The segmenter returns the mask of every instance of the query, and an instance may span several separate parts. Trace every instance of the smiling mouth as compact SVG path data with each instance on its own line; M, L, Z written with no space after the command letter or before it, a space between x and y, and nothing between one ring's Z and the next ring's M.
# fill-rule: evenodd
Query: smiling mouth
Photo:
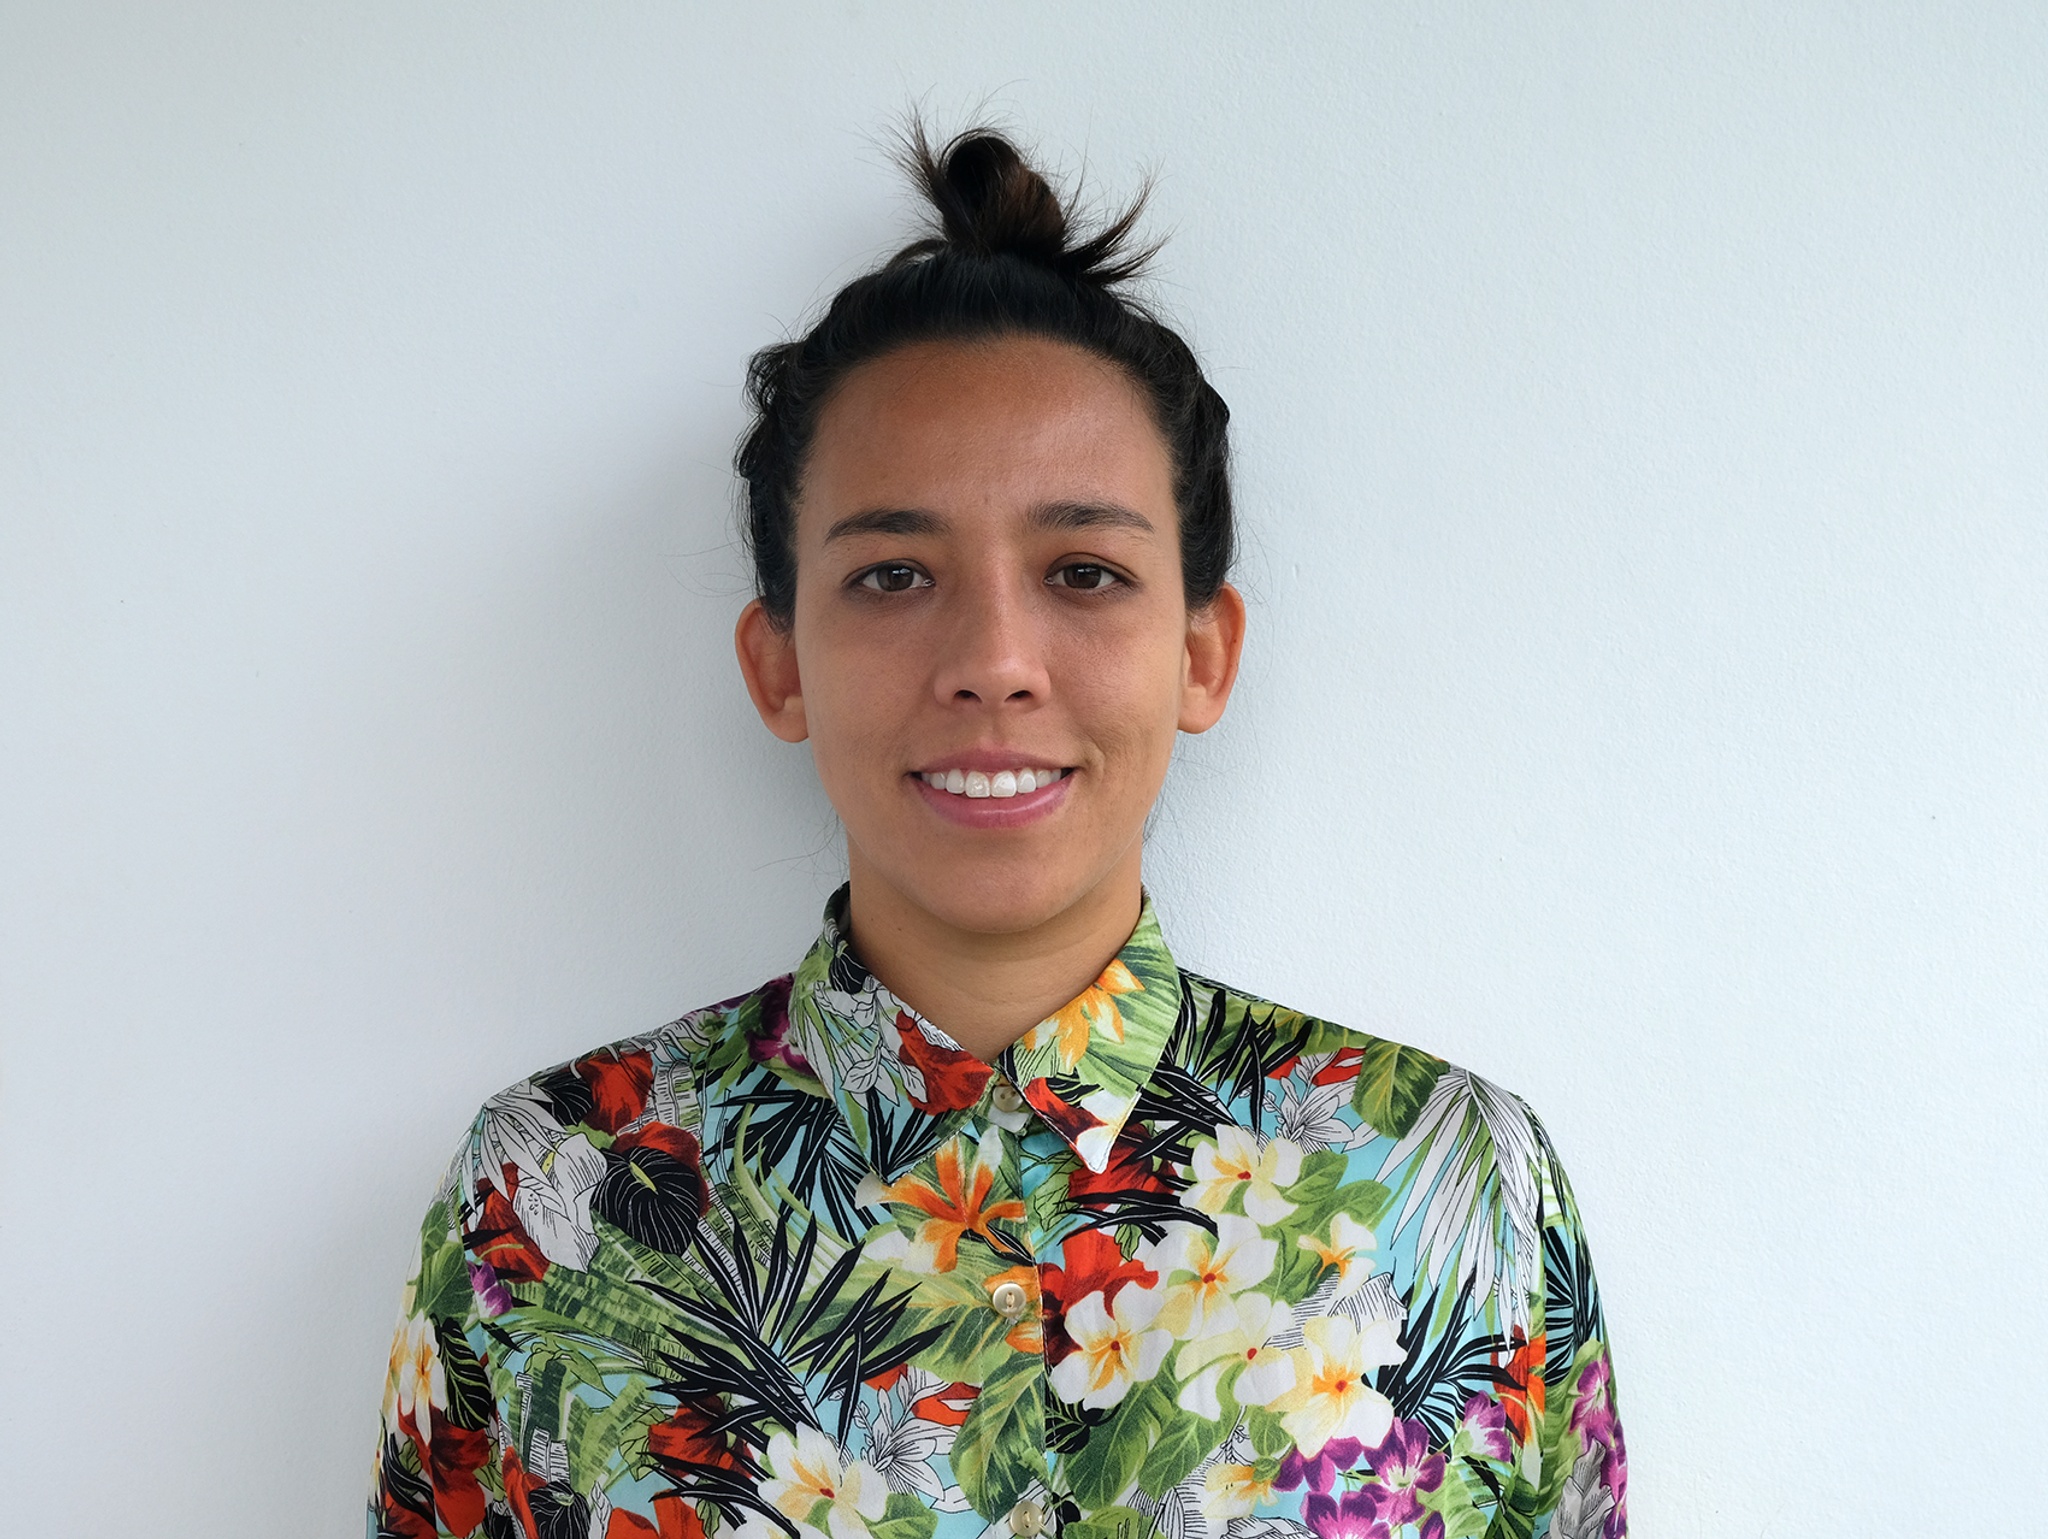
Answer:
M979 770L967 771L955 769L922 772L918 777L935 790L971 799L1007 799L1049 787L1072 772L1068 769L1033 769L1003 770L988 774Z

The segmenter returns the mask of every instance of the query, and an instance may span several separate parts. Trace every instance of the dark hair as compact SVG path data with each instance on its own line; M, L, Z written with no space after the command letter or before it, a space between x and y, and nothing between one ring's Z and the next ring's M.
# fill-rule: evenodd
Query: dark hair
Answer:
M920 124L906 133L901 160L936 212L938 231L905 247L877 269L845 285L805 335L758 351L749 365L746 394L755 419L739 445L734 464L745 485L745 536L754 561L758 593L770 617L785 627L792 619L796 586L795 501L820 412L836 386L857 366L912 342L1029 334L1072 343L1122 367L1147 396L1172 461L1185 598L1192 609L1208 604L1228 574L1236 546L1227 450L1228 410L1183 339L1123 287L1141 273L1157 248L1131 246L1144 195L1086 239L1078 237L1062 199L1005 136L987 129L970 130L935 152Z

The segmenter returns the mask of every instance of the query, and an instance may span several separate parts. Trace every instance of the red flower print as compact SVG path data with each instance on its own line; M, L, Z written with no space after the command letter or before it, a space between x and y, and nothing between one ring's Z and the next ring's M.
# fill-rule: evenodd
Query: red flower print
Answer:
M590 1089L594 1106L584 1120L590 1126L612 1134L644 1114L652 1080L650 1055L643 1050L621 1054L611 1049L575 1061L571 1067Z
M1084 1133L1100 1125L1099 1119L1085 1110L1069 1103L1053 1092L1045 1080L1037 1079L1022 1087L1024 1095L1045 1121L1071 1143L1076 1143Z
M740 1461L730 1445L729 1435L715 1428L725 1411L715 1398L684 1402L668 1420L651 1425L647 1434L647 1448L650 1455L659 1460L694 1469L708 1468L741 1469Z
M973 1384L954 1382L919 1398L911 1408L916 1417L940 1425L959 1427L965 1423L974 1399L979 1394L979 1387Z
M1341 1049L1334 1054L1330 1063L1326 1065L1312 1077L1313 1083L1320 1086L1335 1083L1347 1083L1355 1081L1364 1056L1364 1046L1349 1046Z
M436 1510L442 1527L454 1535L470 1535L484 1522L487 1501L476 1475L492 1454L492 1442L484 1430L457 1427L435 1414L431 1442L419 1446L434 1488Z
M537 1282L545 1278L550 1264L525 1230L508 1199L487 1183L478 1188L483 1198L479 1224L464 1237L468 1246L503 1281ZM516 1171L507 1167L512 1176L508 1184L516 1184Z
M1085 1229L1068 1237L1062 1247L1063 1266L1041 1267L1046 1330L1045 1343L1048 1364L1057 1364L1074 1347L1064 1325L1066 1308L1091 1294L1101 1290L1105 1311L1113 1306L1116 1296L1125 1284L1134 1282L1143 1289L1156 1285L1159 1274L1135 1259L1126 1258L1110 1234L1098 1229Z
M658 1539L706 1539L705 1530L694 1506L687 1499L672 1493L666 1493L654 1499Z
M506 1497L513 1510L522 1532L529 1539L538 1539L538 1530L529 1499L530 1493L543 1487L546 1483L527 1472L517 1454L508 1447L502 1454L501 1469Z
M1147 1129L1126 1123L1112 1148L1109 1162L1099 1174L1078 1163L1068 1177L1069 1198L1078 1199L1100 1194L1121 1195L1136 1192L1168 1193L1173 1189L1157 1172L1157 1160L1140 1155L1141 1140L1149 1134Z
M921 1112L933 1114L965 1109L977 1104L993 1071L989 1066L965 1051L930 1041L909 1013L899 1012L896 1023L900 1039L900 1057L923 1076L925 1097L912 1096L913 1105Z

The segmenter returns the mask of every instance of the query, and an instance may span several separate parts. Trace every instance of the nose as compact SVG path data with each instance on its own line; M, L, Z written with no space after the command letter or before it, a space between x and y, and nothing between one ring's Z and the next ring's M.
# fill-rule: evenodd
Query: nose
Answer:
M957 706L1027 708L1044 702L1049 696L1049 679L1042 642L1029 599L1008 583L995 578L958 589L934 677L934 689L942 703Z

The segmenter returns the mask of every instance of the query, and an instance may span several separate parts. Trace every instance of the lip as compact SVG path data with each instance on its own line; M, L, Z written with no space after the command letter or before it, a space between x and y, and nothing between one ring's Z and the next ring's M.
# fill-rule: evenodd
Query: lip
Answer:
M1004 830L1025 827L1053 814L1063 804L1077 775L1069 772L1048 786L1007 798L972 798L934 789L917 772L906 777L915 791L937 815L956 825L979 830ZM949 762L944 768L979 769L988 774L987 763L1005 769L1028 768L1060 768L1012 758L998 763L983 754Z
M915 775L955 769L993 774L1005 770L1031 769L1035 772L1043 770L1063 770L1071 767L1058 761L1037 759L1014 751L997 748L964 750L957 754L920 766L910 772Z

